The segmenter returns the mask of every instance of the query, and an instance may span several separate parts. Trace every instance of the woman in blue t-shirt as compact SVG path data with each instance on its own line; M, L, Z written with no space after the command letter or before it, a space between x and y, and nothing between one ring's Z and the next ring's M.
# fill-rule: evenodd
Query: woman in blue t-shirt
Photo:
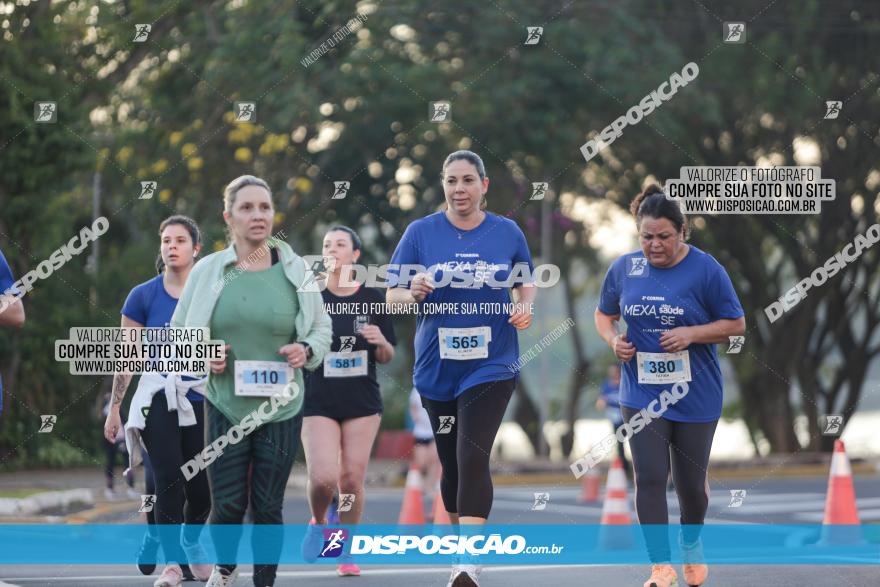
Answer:
M0 253L0 327L17 328L21 328L25 322L25 311L19 295L19 290L13 286L16 281L8 264L1 251ZM2 413L3 401L3 393L2 378L0 378L0 413Z
M528 328L532 322L531 305L535 297L531 257L522 231L513 220L484 211L489 182L482 159L473 152L462 150L448 155L443 166L442 181L447 208L409 224L392 257L387 296L388 304L416 304L419 311L415 339L415 361L413 382L430 417L442 469L441 490L444 504L454 524L485 524L492 505L493 489L488 463L494 440L515 387L519 352L517 330ZM471 564L454 566L450 583L460 587L476 585L480 568Z
M722 406L722 377L714 345L745 331L744 312L725 269L710 255L686 243L687 223L677 203L668 199L658 186L651 184L630 205L640 234L641 250L621 256L610 267L603 283L595 319L596 329L622 362L623 373L619 400L632 455L635 474L637 516L641 525L667 525L668 517L665 489L670 467L681 509L681 525L686 525L680 538L685 560L684 575L689 586L702 585L709 571L700 556L699 533L708 505L707 468L712 441ZM678 578L670 563L671 553L665 527L643 528L652 564L652 574L644 587L667 587ZM626 333L618 332L617 324L622 316L627 325Z
M180 467L204 449L204 420L203 395L191 389L185 392L195 415L195 425L183 426L179 424L177 411L169 408L165 393L154 388L146 389L142 381L131 403L151 392L151 400L145 400L140 413L147 415L139 437L148 452L154 473L156 499L153 512L155 522L160 525L170 525L167 530L160 526L159 535L168 564L154 584L158 587L174 586L187 579L189 574L202 582L208 579L213 567L205 562L197 541L198 535L210 512L211 504L209 484L205 470L186 481ZM168 327L181 293L202 246L198 226L187 216L174 215L160 223L160 252L157 262L158 275L132 289L122 309L121 326L129 328L137 327L160 328ZM126 391L132 378L132 374L116 373L113 380L112 400L104 427L105 437L109 440L115 437L121 425L120 408ZM147 534L137 566L143 574L151 574L155 567L155 555L158 544ZM178 525L187 523L182 538ZM194 378L186 377L188 386L193 386ZM202 563L184 564L188 559ZM139 449L129 445L129 452Z

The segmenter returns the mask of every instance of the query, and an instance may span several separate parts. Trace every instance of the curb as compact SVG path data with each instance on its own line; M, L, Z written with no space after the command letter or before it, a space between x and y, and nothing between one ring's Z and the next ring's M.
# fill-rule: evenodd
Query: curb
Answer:
M709 478L724 479L745 479L761 477L776 478L827 477L829 473L829 468L827 464L791 466L777 469L752 467L732 468L717 468L709 467ZM576 484L581 483L569 472L547 472L539 473L505 474L493 475L493 485L515 485L522 484L526 480L533 483ZM877 476L877 469L871 462L852 463L852 472L854 476ZM600 468L600 474L608 473L604 468Z
M828 477L829 469L827 464L806 465L791 466L774 470L770 468L749 467L735 468L715 468L709 467L710 478L723 479L750 479L762 477L777 478ZM550 472L492 473L492 480L494 486L558 485L578 485L582 482L569 471ZM866 462L852 463L852 472L854 476L877 476L878 472L874 464ZM388 484L389 487L399 488L404 486L404 477L397 477ZM608 470L604 467L599 467L600 475L605 475Z
M0 516L31 516L50 509L57 509L68 510L72 504L83 504L90 505L94 504L93 492L89 489L75 489L63 491L51 491L39 493L23 498L0 498Z
M85 524L90 523L97 518L105 515L125 512L130 511L137 505L138 501L122 501L118 502L109 502L98 505L88 510L69 515L63 517L62 522L68 524ZM138 523L140 520L140 514L138 514Z

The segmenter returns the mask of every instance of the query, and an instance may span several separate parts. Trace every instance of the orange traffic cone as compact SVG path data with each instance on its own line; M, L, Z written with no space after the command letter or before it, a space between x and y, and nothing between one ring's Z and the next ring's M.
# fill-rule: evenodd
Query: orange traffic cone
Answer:
M836 439L832 458L825 512L823 524L860 524L856 503L850 463L846 454L844 443Z
M620 457L616 457L608 473L606 485L606 492L600 524L631 524L631 519L628 506L627 485L627 481Z
M407 475L404 496L398 522L400 524L425 524L425 517L422 487L423 483L421 475L416 465L412 463Z
M831 463L825 512L823 522L827 527L823 529L823 542L849 543L861 540L861 533L859 528L835 527L838 526L860 526L860 521L857 508L850 463L845 451L844 443L838 439L835 443Z
M596 502L599 500L600 482L599 474L596 467L590 467L583 477L582 486L582 491L578 499L579 502Z
M616 457L608 473L606 484L606 492L600 524L611 527L600 527L598 542L601 549L631 549L634 545L628 501L627 479L620 458Z
M440 479L442 476L442 465L439 469L439 474L436 485L432 512L433 510L433 524L440 525L448 525L452 524L451 519L443 501L440 489Z

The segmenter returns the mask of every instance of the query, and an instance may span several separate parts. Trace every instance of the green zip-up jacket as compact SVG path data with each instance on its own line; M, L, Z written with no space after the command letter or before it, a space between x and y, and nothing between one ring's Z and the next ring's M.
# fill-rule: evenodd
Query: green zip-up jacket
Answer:
M270 238L268 245L277 248L285 276L297 290L299 306L294 322L298 342L308 343L314 353L303 367L312 370L322 365L324 356L329 351L332 340L332 320L325 310L320 290L303 258L297 255L286 242ZM230 246L222 251L211 254L196 263L188 278L171 320L171 327L208 328L224 282L224 275L227 267L238 261L234 246ZM300 387L301 398L305 393L301 372L297 370L296 382Z

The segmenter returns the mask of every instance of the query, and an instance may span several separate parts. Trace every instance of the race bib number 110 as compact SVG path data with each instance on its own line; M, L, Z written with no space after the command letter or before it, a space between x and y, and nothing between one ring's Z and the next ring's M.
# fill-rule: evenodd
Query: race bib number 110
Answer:
M235 396L270 397L276 395L286 396L290 394L286 389L289 382L293 381L294 375L293 370L286 362L270 361L243 361L234 362L235 378Z

